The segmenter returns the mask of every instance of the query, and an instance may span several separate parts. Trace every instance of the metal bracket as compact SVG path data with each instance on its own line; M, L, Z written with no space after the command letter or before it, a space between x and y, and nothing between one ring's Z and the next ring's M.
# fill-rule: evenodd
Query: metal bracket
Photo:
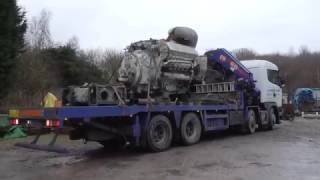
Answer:
M65 148L54 146L58 136L60 132L60 129L56 129L58 130L55 130L54 135L52 139L47 145L41 145L36 143L39 141L41 134L42 136L41 132L38 133L33 140L29 143L16 143L15 146L27 148L32 149L47 151L51 152L64 153L69 153L69 151Z
M125 103L119 94L117 90L114 86L111 86L115 93L119 101L119 105L121 106L122 105L127 105Z

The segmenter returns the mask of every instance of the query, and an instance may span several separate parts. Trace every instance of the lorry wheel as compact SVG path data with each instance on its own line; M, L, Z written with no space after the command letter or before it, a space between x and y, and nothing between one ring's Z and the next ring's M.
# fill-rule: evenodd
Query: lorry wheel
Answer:
M166 116L162 115L156 115L151 118L147 130L147 141L148 147L151 151L156 152L164 151L165 150L169 148L172 142L173 136L172 126L169 119Z
M180 131L181 129L181 139L183 144L186 145L191 145L196 143L200 140L201 134L202 129L200 120L198 116L194 113L187 113L183 118L181 124Z
M257 125L255 113L251 108L249 111L248 109L247 116L247 122L245 123L244 132L244 133L248 134L252 134L255 133L255 132Z
M268 112L268 121L267 130L273 130L274 124L276 121L276 116L273 108L270 108Z

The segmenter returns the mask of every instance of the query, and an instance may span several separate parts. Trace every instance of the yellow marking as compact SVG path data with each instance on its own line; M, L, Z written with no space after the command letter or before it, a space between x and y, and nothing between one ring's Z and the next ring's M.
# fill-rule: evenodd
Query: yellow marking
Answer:
M9 117L12 118L18 118L19 116L19 110L12 109L10 110L9 111Z

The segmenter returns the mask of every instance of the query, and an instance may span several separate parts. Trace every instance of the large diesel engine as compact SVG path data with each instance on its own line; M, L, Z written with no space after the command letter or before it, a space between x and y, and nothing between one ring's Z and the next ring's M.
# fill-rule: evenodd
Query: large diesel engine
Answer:
M189 90L191 82L196 81L201 82L206 69L206 59L198 55L197 51L195 49L198 37L195 31L189 28L183 27L176 27L169 31L169 37L165 40L153 40L153 39L132 43L127 49L119 71L119 81L125 84L131 90L135 97L145 97L149 94L155 97L168 97L171 95L176 95L185 93Z
M196 48L198 37L195 31L186 27L176 27L170 30L167 38L158 40L153 39L136 42L127 47L119 69L118 85L87 84L83 86L66 88L63 94L63 105L101 105L124 104L132 102L149 102L153 100L156 102L162 102L175 101L184 102L200 100L202 102L206 100L219 99L223 99L220 94L213 94L217 92L233 91L235 85L232 83L226 88L224 82L235 82L238 88L250 90L254 89L252 74L241 64L239 60L230 53L224 49L218 49L206 52L203 56L199 56L195 48ZM221 90L219 83L223 85Z

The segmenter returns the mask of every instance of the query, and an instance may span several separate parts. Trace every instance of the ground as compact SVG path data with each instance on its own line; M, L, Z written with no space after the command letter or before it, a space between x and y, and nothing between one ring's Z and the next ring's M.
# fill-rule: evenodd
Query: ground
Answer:
M71 154L62 154L26 149L13 146L16 142L29 141L32 137L21 139L0 142L0 180L23 180L69 180L132 179L157 179L161 180L170 179L193 179L210 180L214 179L221 180L258 180L270 179L274 180L283 179L320 180L320 119L303 119L299 118L292 122L284 121L272 131L257 132L253 135L241 135L228 132L211 134L203 138L201 142L195 145L186 147L176 146L165 152L157 153L148 153L135 150L127 150L112 153L104 151L100 145L96 143L84 144L80 141L70 141L65 137L61 137L57 143L71 149ZM43 140L50 137L46 135Z

